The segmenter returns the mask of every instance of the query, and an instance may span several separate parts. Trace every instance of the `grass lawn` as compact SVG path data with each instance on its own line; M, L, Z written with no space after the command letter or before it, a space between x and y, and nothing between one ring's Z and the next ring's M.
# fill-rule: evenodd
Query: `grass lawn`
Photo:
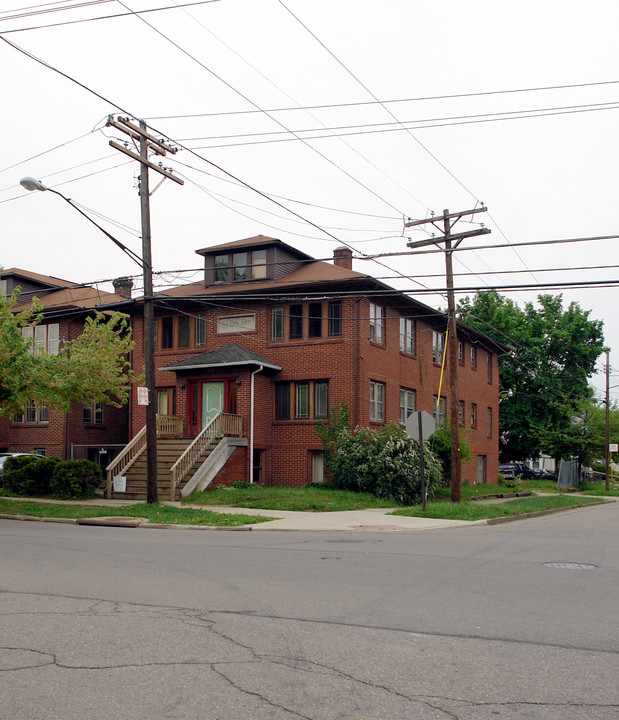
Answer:
M355 510L370 508L392 508L398 505L392 500L382 499L369 494L335 489L328 486L278 487L264 487L256 484L248 485L243 487L219 486L206 492L194 493L181 501L185 503L207 505L219 505L248 508L258 508L270 510L329 512Z
M43 503L25 500L13 500L6 498L0 498L0 513L23 515L37 517L69 518L74 519L109 516L136 517L142 517L153 523L193 525L224 526L230 527L263 522L273 518L260 516L220 513L205 510L173 507L156 503L151 504L143 503L122 507L96 507L73 505Z
M578 492L587 495L595 495L604 496L619 497L619 485L616 483L610 483L610 487L609 491L606 491L604 482L596 483L591 482L584 485L580 488L579 486Z
M484 504L477 502L468 503L462 502L458 504L447 501L428 502L425 513L420 505L403 508L390 513L396 515L448 519L467 520L469 521L522 514L562 507L578 507L600 501L593 498L586 498L569 495L554 495L556 496L532 497L526 497L495 504Z

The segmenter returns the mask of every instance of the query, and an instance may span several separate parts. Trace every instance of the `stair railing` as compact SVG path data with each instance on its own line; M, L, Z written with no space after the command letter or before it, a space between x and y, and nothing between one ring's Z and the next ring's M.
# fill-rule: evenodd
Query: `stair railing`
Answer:
M113 477L122 475L146 449L146 427L143 427L125 447L121 452L106 468L106 498L112 498ZM183 418L179 416L167 415L161 415L157 414L157 437L164 435L171 436L183 436Z
M229 436L240 437L242 432L242 420L241 416L225 413L218 413L202 430L171 468L171 492L170 499L175 501L176 490L189 470L205 451L214 439Z

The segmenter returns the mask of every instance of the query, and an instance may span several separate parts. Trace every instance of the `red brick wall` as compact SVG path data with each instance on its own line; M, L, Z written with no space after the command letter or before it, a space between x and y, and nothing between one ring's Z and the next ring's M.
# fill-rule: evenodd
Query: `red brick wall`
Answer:
M254 442L256 450L263 450L263 483L277 485L302 485L310 480L310 452L321 450L321 443L316 433L314 420L279 421L274 418L274 382L329 379L329 405L333 407L343 400L348 406L352 424L370 425L369 406L370 380L385 383L385 422L399 421L400 387L416 390L416 409L433 413L433 396L438 394L440 368L432 360L432 326L424 319L416 319L416 351L413 357L401 353L399 342L399 309L386 307L385 342L381 345L369 341L369 299L343 299L342 337L326 338L326 320L323 325L323 338L307 339L307 318L304 319L304 340L270 341L270 306L264 303L241 300L238 311L219 307L206 310L202 307L193 312L207 312L206 346L156 351L156 368L232 343L237 343L283 369L280 373L265 370L255 375L255 417ZM476 480L477 455L487 456L487 481L496 482L498 470L498 358L493 357L492 383L488 383L486 371L486 351L479 345L477 371L470 368L470 346L467 341L465 348L465 364L459 367L459 399L465 402L465 430L471 449L472 460L463 465L462 478L472 483ZM245 437L250 437L250 373L255 367L197 371L187 374L156 371L157 387L177 387L177 413L188 418L188 381L192 376L212 380L237 377L241 383L237 388L237 412L243 416ZM217 333L217 316L255 313L256 329L250 332ZM138 370L143 366L142 320L137 316L134 320L135 353L134 368ZM145 423L145 408L136 406L134 393L131 409L131 435L135 434ZM235 472L247 479L249 470L249 449L244 454L245 470L240 472L241 459L234 459ZM488 439L486 431L486 410L492 407L493 417L492 437ZM477 403L478 422L476 430L470 427L471 405ZM440 395L447 396L447 374ZM189 332L193 339L193 325Z

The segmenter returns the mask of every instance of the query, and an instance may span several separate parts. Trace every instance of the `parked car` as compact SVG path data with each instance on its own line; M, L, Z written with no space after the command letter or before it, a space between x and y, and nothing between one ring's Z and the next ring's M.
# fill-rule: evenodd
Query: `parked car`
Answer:
M530 479L538 476L536 472L523 463L501 463L498 468L504 479L512 479L516 478L523 479Z
M4 464L8 458L13 457L19 457L23 456L38 457L30 453L18 453L2 452L0 455L0 482L2 478L4 470Z

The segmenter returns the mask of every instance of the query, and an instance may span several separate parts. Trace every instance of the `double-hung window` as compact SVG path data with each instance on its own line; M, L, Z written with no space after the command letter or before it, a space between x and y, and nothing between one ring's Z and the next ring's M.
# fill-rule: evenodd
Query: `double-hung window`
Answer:
M442 364L443 360L444 351L445 343L445 334L437 331L433 331L432 336L432 356L434 364Z
M284 307L276 307L271 309L271 340L276 341L284 340L284 324L283 320L284 316Z
M400 388L400 422L404 423L407 419L415 411L415 390Z
M372 381L370 383L370 420L376 422L384 422L385 414L385 387L384 383Z
M414 330L415 332L414 319L401 317L400 320L400 351L406 354L413 355L415 354L415 337Z
M433 399L433 413L437 428L443 427L445 420L445 412L446 398L442 397L434 396Z
M384 344L384 325L385 313L384 308L371 302L370 304L370 340L380 344Z

